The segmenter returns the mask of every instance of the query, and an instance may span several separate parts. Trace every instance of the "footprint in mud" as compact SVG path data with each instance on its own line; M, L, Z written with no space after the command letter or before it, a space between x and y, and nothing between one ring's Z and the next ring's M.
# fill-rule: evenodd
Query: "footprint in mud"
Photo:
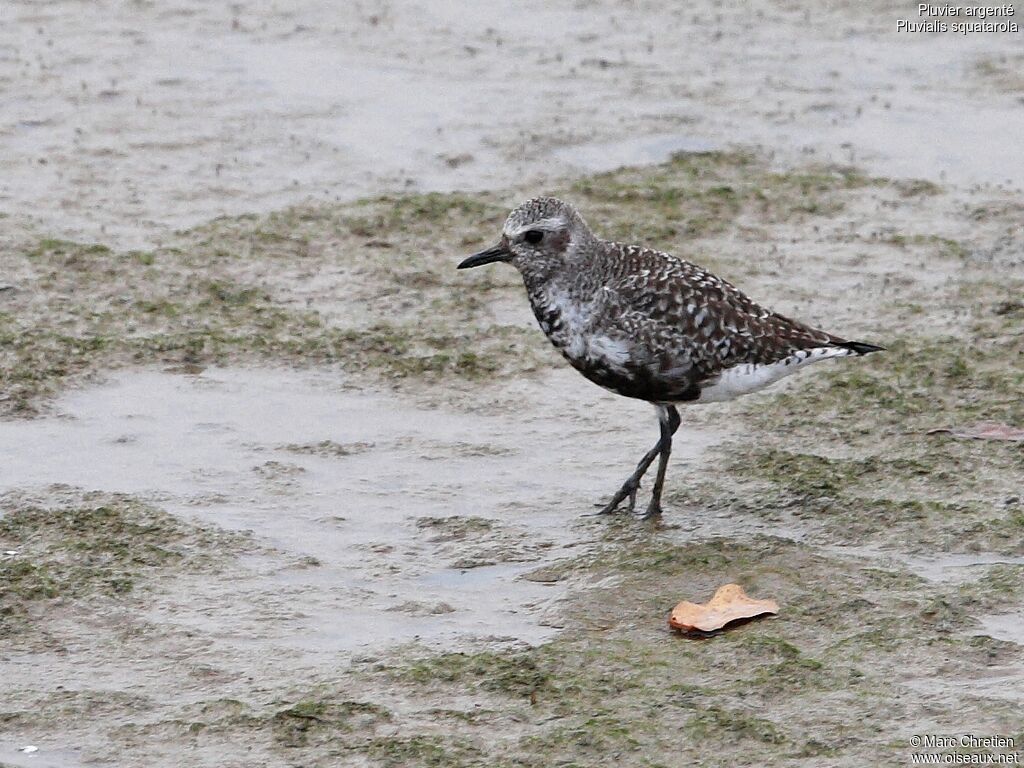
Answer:
M279 450L285 451L296 454L317 456L323 458L340 458L365 452L374 448L374 443L364 442L340 443L326 439L318 442L299 444L292 443L280 446Z
M414 443L420 448L426 450L420 457L429 460L442 460L452 457L468 458L488 456L493 457L514 455L517 451L508 447L489 444L473 443L458 441L451 442L418 440Z
M285 493L292 492L298 487L298 478L306 472L305 468L295 464L271 460L251 468L274 493Z
M463 570L506 563L516 563L529 562L541 559L543 552L553 546L552 541L530 541L524 531L504 526L494 520L473 516L460 516L438 517L427 516L417 518L415 524L421 533L419 538L434 547L438 557L448 560L448 567Z
M406 613L413 616L436 616L455 612L456 608L446 602L439 602L435 604L431 604L413 600L410 600L386 609L388 612L397 612Z

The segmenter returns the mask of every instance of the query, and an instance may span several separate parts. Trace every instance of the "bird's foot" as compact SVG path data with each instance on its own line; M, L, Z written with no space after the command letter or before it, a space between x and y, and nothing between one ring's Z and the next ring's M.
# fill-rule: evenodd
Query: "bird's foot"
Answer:
M630 477L616 493L608 503L604 505L595 505L601 507L599 511L594 514L599 515L611 514L617 511L619 506L625 499L629 498L628 512L632 514L635 510L637 493L640 487L640 482L638 478Z
M662 509L660 503L652 499L652 500L646 509L642 514L636 516L638 520L644 520L659 519L662 515Z

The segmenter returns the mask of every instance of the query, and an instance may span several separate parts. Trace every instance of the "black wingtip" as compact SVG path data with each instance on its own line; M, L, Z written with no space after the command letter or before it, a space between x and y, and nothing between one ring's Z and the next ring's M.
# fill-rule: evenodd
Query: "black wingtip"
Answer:
M836 345L850 350L859 355L863 355L880 351L885 351L885 348L880 346L859 342L841 342Z

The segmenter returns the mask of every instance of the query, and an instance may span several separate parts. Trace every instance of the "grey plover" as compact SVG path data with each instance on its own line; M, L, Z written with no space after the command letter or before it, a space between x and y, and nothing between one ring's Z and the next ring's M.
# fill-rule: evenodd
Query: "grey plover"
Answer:
M599 240L573 205L551 197L538 197L522 204L508 215L499 243L460 262L458 270L498 262L509 262L521 273L533 312L545 334L571 365L591 381L619 395L648 401L655 406L660 424L660 438L600 513L613 513L626 498L633 512L640 481L656 457L659 461L651 499L642 518L661 514L661 495L674 435L681 421L676 405L724 401L760 390L812 362L879 351L883 347L846 340L765 309L728 282L683 259L641 246Z

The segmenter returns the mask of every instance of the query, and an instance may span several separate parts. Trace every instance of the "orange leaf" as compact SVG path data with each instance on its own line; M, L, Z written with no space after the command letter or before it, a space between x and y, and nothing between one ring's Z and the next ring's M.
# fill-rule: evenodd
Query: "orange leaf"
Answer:
M760 600L749 598L739 584L728 584L719 588L709 602L703 605L686 601L680 602L673 610L669 619L669 624L672 628L687 631L711 632L721 629L732 621L751 618L765 614L778 614L778 605L775 601L767 599Z

